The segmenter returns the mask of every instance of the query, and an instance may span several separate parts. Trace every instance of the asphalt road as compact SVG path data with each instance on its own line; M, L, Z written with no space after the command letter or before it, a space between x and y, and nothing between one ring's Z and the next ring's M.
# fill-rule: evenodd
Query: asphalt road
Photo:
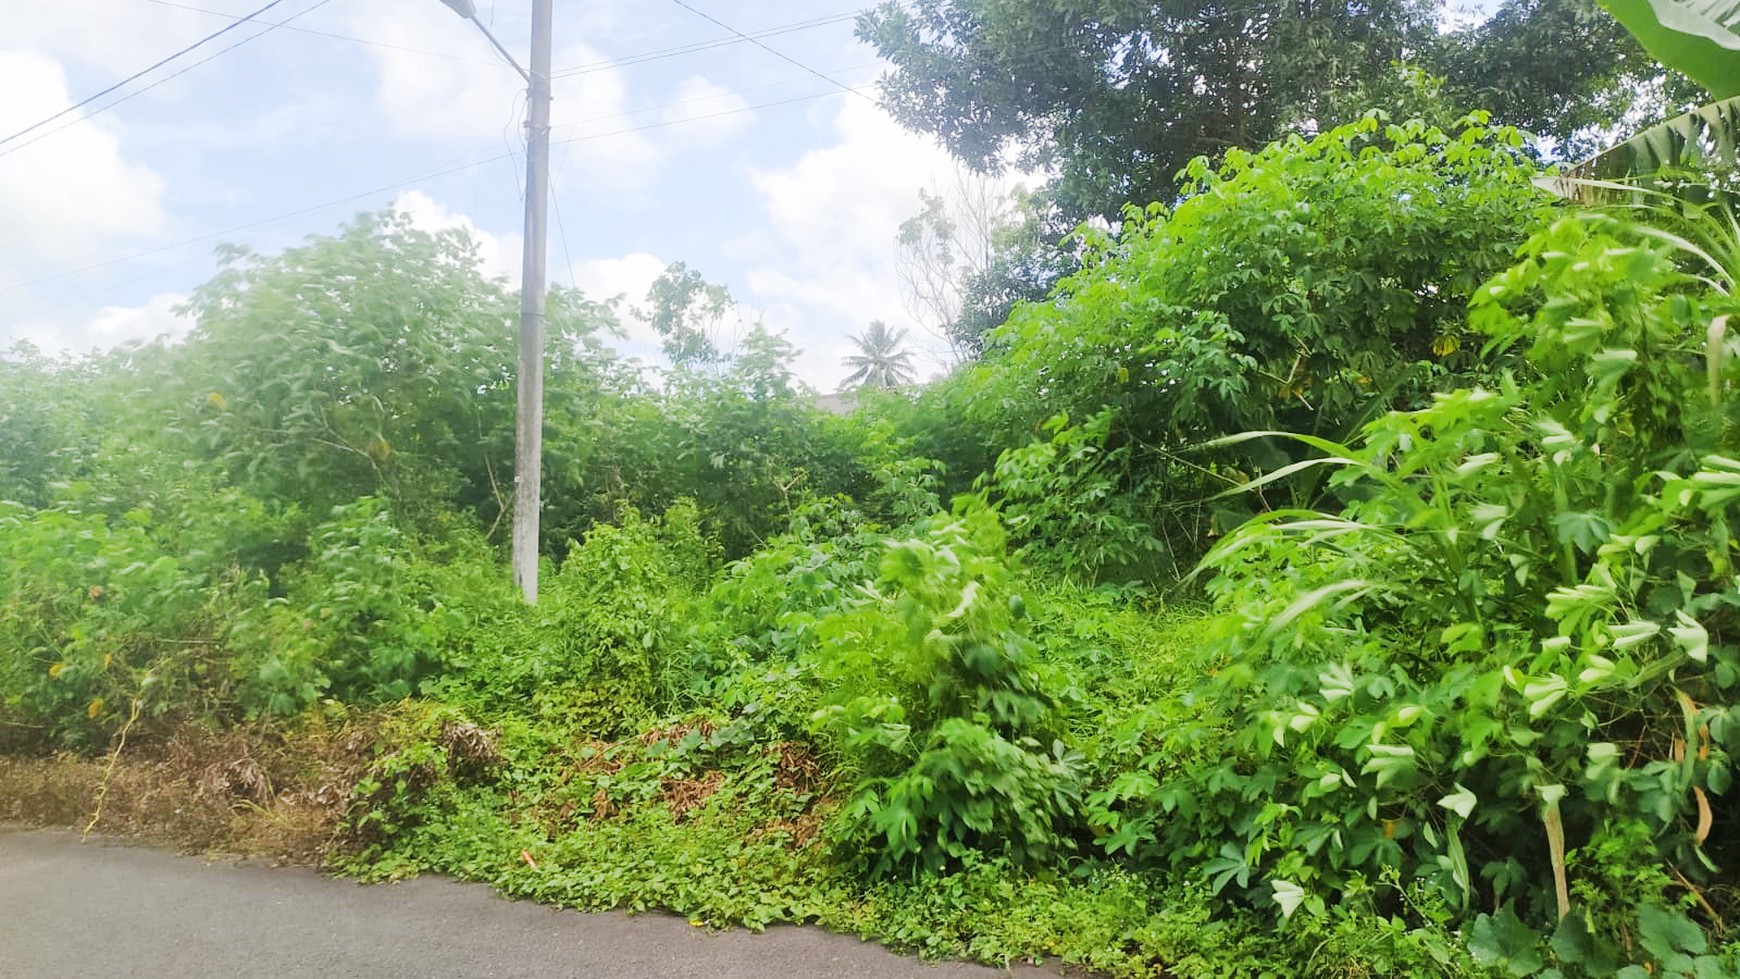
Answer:
M9 979L224 977L415 979L665 979L806 979L810 977L865 977L869 979L989 979L996 976L1056 976L1056 971L1023 966L1009 971L957 964L931 965L894 955L879 946L809 928L775 928L759 935L738 931L710 933L666 915L582 914L502 899L487 887L428 877L395 884L363 885L306 870L207 860L94 839L82 845L72 832L0 829L0 978Z

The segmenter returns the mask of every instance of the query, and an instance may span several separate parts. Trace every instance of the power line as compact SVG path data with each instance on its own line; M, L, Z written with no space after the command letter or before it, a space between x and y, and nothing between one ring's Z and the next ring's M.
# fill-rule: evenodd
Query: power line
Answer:
M649 62L746 42L751 39L777 36L850 21L873 8L866 7L831 15L779 25L752 32L748 37L737 34L573 66L552 72L552 78L561 78ZM498 64L494 61L390 43L337 32L283 24L287 30L373 47L477 64ZM228 17L228 13L173 0L142 0L148 3L210 15Z
M271 0L258 9L141 70L80 101L10 135L0 139L0 147L13 141L108 94L219 37L242 26L261 14L286 1L284 0Z
M774 81L737 89L723 90L659 105L590 117L566 123L561 128L571 131L587 123L639 116L652 112L721 99L788 85L798 81L805 81L810 75L794 77L790 76ZM864 62L831 70L835 72L852 72L880 66L881 62Z
M195 62L100 107L78 118L74 119L0 152L0 159L22 149L142 95L223 55L270 33L275 30L328 4L333 0L319 0L315 4L278 23L265 25L264 29L223 48ZM0 145L7 141L0 139ZM275 4L283 0L274 0Z
M586 142L591 140L664 128L714 119L746 112L812 101L838 94L830 91L777 100L673 120L667 120L561 140L552 141L552 145ZM865 90L857 88L843 88L848 93L863 95Z
M644 52L571 67L554 72L552 78L559 78L645 63L747 42L756 43L762 38L782 35L853 20L871 8L862 8L848 12L780 25L745 34L726 28L733 32L729 36Z
M496 65L498 61L424 49L389 43L326 30L290 25L286 22L276 25L290 31L344 41L372 47L418 54L466 63ZM142 0L154 4L213 16L226 17L232 16L225 12L170 0Z
M684 0L670 0L675 4L735 35L822 80L846 92L857 95L875 104L875 99L863 92L853 88L791 57L764 43L756 37L746 34L689 4Z
M511 154L505 153L435 170L402 181L217 231L108 260L0 287L1 294L101 269L224 237L237 233L410 187L415 184L513 158ZM836 95L834 90L728 109L697 116L655 122L556 141L552 145L564 145L704 121L731 115L811 101ZM863 94L863 89L846 89L856 94Z

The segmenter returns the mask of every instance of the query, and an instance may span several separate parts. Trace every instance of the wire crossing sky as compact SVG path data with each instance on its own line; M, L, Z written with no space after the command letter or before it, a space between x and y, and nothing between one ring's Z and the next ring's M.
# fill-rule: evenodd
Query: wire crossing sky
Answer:
M513 282L518 275L523 82L471 27L436 0L277 0L9 0L9 34L0 44L0 83L21 96L0 106L0 133L21 135L0 148L0 208L14 233L0 241L0 349L24 339L48 351L83 351L185 332L191 325L175 310L219 268L219 244L269 252L336 229L357 212L395 206L427 228L466 228L488 272ZM839 362L871 319L910 326L894 270L893 240L899 224L919 208L919 192L951 185L955 165L931 140L902 131L875 103L875 81L885 66L852 33L864 0L794 5L766 0L556 0L553 188L560 241L552 241L552 280L600 298L624 296L625 354L653 358L656 338L631 314L660 270L678 260L731 288L745 320L785 331L801 350L799 376L829 390L847 373ZM529 0L479 0L479 16L511 51L525 50ZM154 68L115 80L140 63Z
M173 61L241 26L280 4L286 0L272 0L264 6L232 22L224 27L161 59L133 74L8 136L0 138L0 145L10 143L48 123L74 112Z

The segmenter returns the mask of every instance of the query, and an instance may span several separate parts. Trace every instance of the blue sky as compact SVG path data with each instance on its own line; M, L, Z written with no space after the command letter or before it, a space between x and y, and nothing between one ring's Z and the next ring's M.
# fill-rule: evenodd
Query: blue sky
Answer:
M83 350L187 329L173 307L214 271L213 247L229 241L268 251L335 228L356 212L396 203L429 227L462 225L476 233L490 271L517 277L523 164L521 82L475 29L435 0L284 0L257 20L280 28L241 27L90 106L132 96L108 111L69 115L0 148L0 347L22 337L50 350ZM556 0L554 189L561 230L551 240L551 277L600 297L623 293L636 302L665 263L680 260L730 287L749 319L786 331L803 350L798 373L817 389L837 384L849 337L875 318L909 326L894 269L893 234L918 205L918 191L952 183L954 165L931 140L903 132L868 97L882 66L852 32L853 1L686 0L739 32L755 34L801 68L668 0ZM0 51L0 136L8 135L113 83L265 4L267 0L9 0ZM481 18L516 53L525 50L530 0L477 0ZM644 327L630 322L629 353L651 350ZM805 70L812 69L864 94L851 94Z

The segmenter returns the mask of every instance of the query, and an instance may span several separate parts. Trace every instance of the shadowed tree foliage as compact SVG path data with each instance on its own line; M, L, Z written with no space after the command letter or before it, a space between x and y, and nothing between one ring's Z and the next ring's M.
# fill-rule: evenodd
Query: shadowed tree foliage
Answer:
M1486 23L1443 34L1437 24L1444 7L1434 0L1378 0L1360 4L1267 0L1234 2L1107 0L1010 4L991 0L920 0L916 5L881 5L859 20L860 36L896 65L882 82L883 102L909 128L937 135L967 165L990 170L1008 164L1057 170L1053 193L1066 212L1113 216L1125 202L1143 204L1172 197L1178 173L1192 157L1257 147L1290 131L1326 128L1374 107L1411 111L1392 89L1396 62L1447 78L1446 93L1455 111L1492 107L1496 120L1563 140L1586 126L1612 124L1630 107L1636 83L1660 75L1660 68L1588 0L1510 0Z

